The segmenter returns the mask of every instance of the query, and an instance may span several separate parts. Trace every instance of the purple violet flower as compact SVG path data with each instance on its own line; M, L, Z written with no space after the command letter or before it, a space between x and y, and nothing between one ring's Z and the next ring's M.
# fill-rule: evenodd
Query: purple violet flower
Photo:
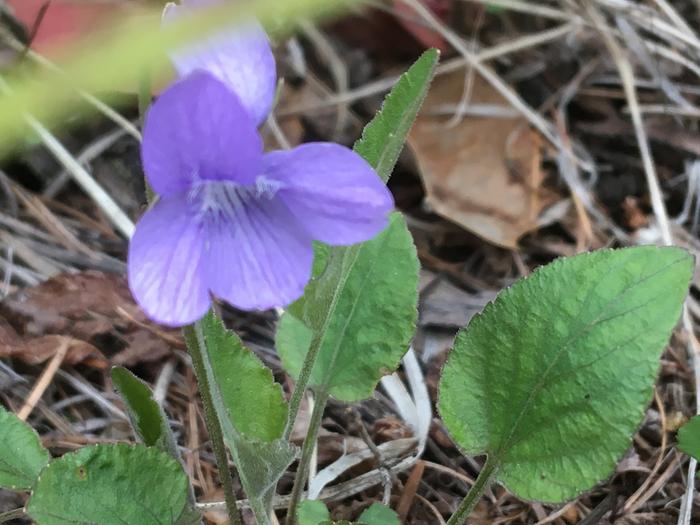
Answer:
M309 143L288 151L264 152L257 126L269 113L276 82L275 62L261 57L272 57L269 43L261 29L251 29L209 42L209 52L203 43L195 53L183 53L174 58L183 78L161 94L148 112L144 126L142 158L147 179L160 198L138 223L129 251L128 269L131 291L140 305L154 321L176 327L196 321L210 309L212 294L243 310L260 310L288 304L300 297L311 274L314 239L332 245L348 245L368 240L383 230L394 204L391 195L370 165L352 150L332 143ZM182 9L203 1L187 0Z

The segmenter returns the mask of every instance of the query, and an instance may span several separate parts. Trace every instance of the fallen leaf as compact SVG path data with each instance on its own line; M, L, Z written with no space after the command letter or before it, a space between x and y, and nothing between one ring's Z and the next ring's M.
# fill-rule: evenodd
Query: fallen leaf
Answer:
M0 357L18 358L30 365L38 365L53 357L67 337L54 335L23 339L6 320L0 317ZM95 362L102 362L106 365L106 360L97 348L80 340L69 338L69 344L68 350L64 360L65 364L74 365L90 358Z
M415 158L427 195L427 202L436 213L497 245L513 249L521 236L537 228L539 214L556 200L556 195L542 187L544 176L541 166L541 149L543 144L539 135L529 127L523 118L506 118L466 116L454 125L449 125L449 117L435 116L436 110L459 106L465 83L465 71L459 71L448 75L437 77L429 94L422 113L407 140ZM469 104L493 107L508 107L505 101L486 81L476 76Z
M170 354L174 335L150 324L132 299L125 279L115 275L92 271L73 274L61 274L35 287L24 289L5 298L0 304L0 357L13 357L34 365L50 359L66 338L71 341L65 363L73 365L83 362L97 368L105 368L112 364L131 365L158 360Z

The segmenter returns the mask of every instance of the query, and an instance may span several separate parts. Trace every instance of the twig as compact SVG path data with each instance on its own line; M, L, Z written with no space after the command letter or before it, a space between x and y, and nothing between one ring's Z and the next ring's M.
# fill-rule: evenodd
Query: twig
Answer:
M64 338L61 343L52 359L51 359L34 386L29 396L16 416L21 420L25 422L36 406L56 374L66 355L71 344L70 339Z
M662 429L662 439L661 446L659 450L659 456L646 480L625 503L623 507L623 512L633 512L650 497L654 493L647 493L645 496L645 491L649 486L663 463L664 456L667 445L667 428L666 415L663 401L660 397L656 388L654 394L655 401L659 411Z
M341 57L336 51L329 39L312 23L308 21L302 21L300 26L304 34L316 48L322 60L326 62L333 78L338 95L342 96L349 89L349 81L347 68ZM337 110L337 116L335 128L333 135L333 140L338 140L343 130L347 123L349 112L348 104L339 104Z
M641 154L653 209L658 222L664 245L673 245L669 221L650 148L648 138L645 131L636 91L634 73L631 65L624 52L617 41L612 35L601 14L596 11L591 2L586 1L586 9L595 27L597 27L618 69L628 103L639 149Z
M16 509L8 512L0 513L0 523L5 523L10 521L16 519L22 518L25 514L24 508L19 508L21 509Z
M25 114L25 120L55 157L73 177L76 181L105 214L117 229L127 238L131 237L135 229L135 225L128 216L124 213L113 199L77 161L65 147L40 123L33 117Z
M125 237L130 238L135 230L134 222L123 212L112 198L92 177L50 131L31 115L24 113L24 119L32 130L38 135L47 148L102 210L117 228ZM11 93L11 89L4 79L0 78L0 89L5 93Z
M570 22L557 27L502 43L479 52L476 57L479 61L484 62L526 49L544 44L561 38L571 33L577 24ZM326 98L322 101L311 104L302 104L280 111L280 116L291 116L325 108L339 104L349 103L388 91L395 85L399 77L393 76L369 83L356 89L347 91L347 93ZM436 76L448 74L468 66L469 62L463 56L446 61L436 68Z
M568 153L554 127L544 118L524 101L517 92L501 79L495 72L480 61L477 55L469 50L460 36L440 21L433 13L417 0L402 0L426 20L430 27L437 31L462 55L469 65L477 72L516 109L552 144L561 151ZM586 166L585 162L577 158L577 163Z

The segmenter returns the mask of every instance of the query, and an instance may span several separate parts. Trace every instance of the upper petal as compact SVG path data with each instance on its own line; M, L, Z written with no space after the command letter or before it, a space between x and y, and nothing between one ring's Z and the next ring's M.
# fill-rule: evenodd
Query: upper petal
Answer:
M172 53L171 57L179 74L183 76L197 69L203 69L213 74L235 91L258 125L266 119L271 109L275 97L277 77L275 59L266 33L257 21L245 24L233 26L212 36ZM183 0L180 5L170 4L164 13L163 20L165 24L187 16L201 8L221 3L220 0Z
M207 311L211 302L203 271L204 239L201 226L191 211L185 194L160 199L141 219L129 246L128 267L129 286L137 302L150 318L157 322L172 326L182 326L200 319Z
M263 176L280 182L278 195L314 239L333 245L346 245L364 241L373 237L386 227L389 213L394 207L393 197L371 166L360 156L346 147L330 143L309 143L291 150L269 153L264 156Z
M142 146L142 160L149 183L159 195L172 195L186 191L196 180L229 180L241 183L251 183L259 173L262 157L262 142L254 123L236 95L214 76L204 72L195 72L164 91L148 111L144 126Z
M262 310L289 304L301 296L310 277L313 257L312 240L279 199L270 196L249 194L230 199L235 205L227 215L221 215L207 222L207 237L209 241L206 268L210 289L214 294L234 306L246 310Z

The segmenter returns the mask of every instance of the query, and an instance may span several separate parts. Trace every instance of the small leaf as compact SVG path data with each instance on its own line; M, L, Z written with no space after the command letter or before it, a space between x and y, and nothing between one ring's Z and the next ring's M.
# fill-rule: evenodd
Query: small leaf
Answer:
M411 236L401 215L395 212L386 230L374 239L354 247L332 249L326 271L307 286L304 297L291 307L280 323L277 338L277 348L285 368L291 373L298 375L311 340L321 347L310 380L310 386L327 392L340 400L351 402L369 397L382 376L394 371L409 346L415 328L419 262Z
M214 316L210 314L201 321L213 372L226 410L236 431L248 438L270 442L282 436L287 418L288 408L280 385L275 382L271 371L247 348L243 344L236 334L225 329L222 322Z
M557 503L574 497L609 475L631 442L631 436L642 421L659 365L659 358L678 319L693 269L693 257L677 248L640 247L617 250L605 250L554 261L503 292L459 334L443 371L440 387L439 409L450 435L466 454L486 453L496 469L496 478L521 498Z
M362 137L355 145L354 150L369 162L377 171L380 177L386 182L389 178L404 146L406 139L429 89L440 55L439 50L431 49L424 53L399 80L386 98L380 111L364 129Z
M317 525L322 522L330 520L329 512L325 504L319 500L305 500L299 505L297 513L298 521L298 525Z
M678 440L678 447L681 451L697 460L700 459L700 416L695 416L688 421L678 432L677 438Z
M393 510L386 506L378 503L375 503L363 512L358 520L358 523L363 523L367 525L401 525L399 517Z
M167 454L153 448L123 444L89 446L52 461L42 472L37 482L27 507L28 514L40 525L164 525L174 523L183 512L187 501L188 481L179 463Z
M113 367L111 374L115 387L119 392L125 403L132 427L139 438L145 445L155 447L181 462L181 458L176 441L168 422L167 416L161 407L155 401L151 390L146 384L124 367ZM189 485L188 504L183 513L177 521L176 525L188 525L201 523L201 515L194 507L196 502L193 487Z
M176 458L180 458L176 442L169 426L167 418L161 407L155 402L151 390L147 385L128 370L122 367L114 367L111 373L114 384L125 402L132 426L137 435L145 445L156 447Z
M47 465L50 459L49 453L43 446L38 435L33 429L14 414L0 407L0 487L12 490L30 490L42 469Z
M275 383L271 372L247 349L236 335L226 329L222 321L211 312L191 329L185 329L188 347L199 346L204 357L204 363L213 401L226 443L230 450L244 489L258 521L262 523L268 523L268 508L271 502L277 482L296 457L296 448L281 437L289 412L280 386Z

